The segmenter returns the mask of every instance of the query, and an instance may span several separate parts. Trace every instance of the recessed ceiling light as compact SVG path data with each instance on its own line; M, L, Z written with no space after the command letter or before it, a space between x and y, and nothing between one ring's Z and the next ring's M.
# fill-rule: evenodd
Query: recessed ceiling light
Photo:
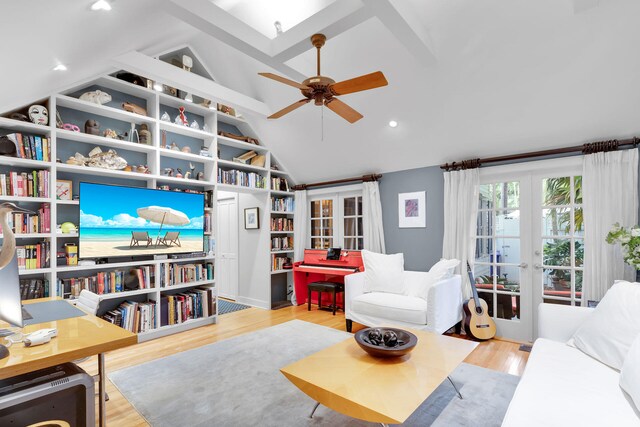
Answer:
M394 120L390 120L392 121L389 121L388 125L393 128L397 127L398 126L398 122Z
M110 4L105 0L98 0L91 5L91 10L95 11L99 11L101 10L106 11L110 11L112 8Z
M67 69L67 67L63 64L57 64L53 69L53 71L66 71Z
M161 84L157 82L155 82L153 86L154 90L158 91L162 91L163 89L163 88L162 84Z

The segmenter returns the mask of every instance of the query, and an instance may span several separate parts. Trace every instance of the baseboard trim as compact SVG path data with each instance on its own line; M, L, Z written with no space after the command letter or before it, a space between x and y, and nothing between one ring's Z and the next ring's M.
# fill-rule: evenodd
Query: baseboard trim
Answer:
M247 305L254 307L261 308L267 310L271 310L270 303L264 301L251 298L242 297L238 296L235 300L235 302Z

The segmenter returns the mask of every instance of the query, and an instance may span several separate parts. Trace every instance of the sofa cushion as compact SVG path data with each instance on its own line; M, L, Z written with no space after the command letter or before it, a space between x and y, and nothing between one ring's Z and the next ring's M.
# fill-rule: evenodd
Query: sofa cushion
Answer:
M639 414L640 412L640 335L638 335L635 340L626 356L620 375L620 386L630 397L633 401Z
M527 362L526 368L507 411L502 427L524 427L611 426L639 426L640 419L618 385L619 373L613 369L593 359L577 349L560 342L540 338L536 341Z
M427 324L427 302L422 298L393 294L377 292L369 292L361 295L352 300L352 310L360 314L397 321L399 321L421 325Z
M429 273L432 277L432 280L435 282L451 277L454 273L455 269L460 263L460 261L456 259L445 259L443 258L435 264L430 268Z
M607 365L620 371L627 353L636 336L640 333L640 324L636 319L640 304L640 284L623 281L617 281L608 291L593 312L575 333L573 337L573 345L585 353Z
M427 272L422 272L404 271L404 281L405 295L413 297L419 297L427 301L428 291L431 286L436 283L434 276Z
M404 293L403 277L404 267L404 259L402 253L387 255L364 250L361 253L365 269L364 274L364 292L382 292L400 294Z

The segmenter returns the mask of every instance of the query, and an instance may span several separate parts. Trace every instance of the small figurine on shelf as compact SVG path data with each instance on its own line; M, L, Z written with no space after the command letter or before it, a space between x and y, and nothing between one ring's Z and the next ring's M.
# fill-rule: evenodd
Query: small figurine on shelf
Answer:
M162 115L160 119L161 121L170 122L171 122L171 119L169 113L165 111Z
M187 172L188 176L186 175L185 174L185 178L189 179L194 175L195 171L195 167L190 161L189 166L190 170L191 171Z
M184 153L191 153L191 148L188 146L184 146L180 151Z
M79 98L80 100L101 105L108 103L112 100L112 96L105 92L98 90L94 90L96 91L91 91L83 93Z
M148 129L148 128L147 124L142 123L140 127L140 132L139 130L138 135L139 143L149 145L151 145L152 141L152 137L151 133Z
M204 173L205 172L201 171L197 173L197 180L200 180L201 181L205 179L204 177Z
M164 168L163 171L163 173L165 176L172 177L174 172L173 173L173 168Z
M180 149L176 143L174 142L172 142L170 146L170 149L176 151L180 151Z
M196 120L194 119L191 124L190 127L190 128L198 130L200 129L200 127Z
M90 119L85 122L85 133L92 135L100 135L100 123L92 119Z
M174 122L179 125L189 126L189 124L185 114L185 109L182 105L178 110L179 110L179 114L176 118Z
M179 168L177 168L176 178L183 178L183 174L181 169Z
M167 131L163 130L161 132L161 148L166 148L166 132Z
M140 165L136 167L136 172L140 173L147 174L149 173L149 169L148 166L144 165Z

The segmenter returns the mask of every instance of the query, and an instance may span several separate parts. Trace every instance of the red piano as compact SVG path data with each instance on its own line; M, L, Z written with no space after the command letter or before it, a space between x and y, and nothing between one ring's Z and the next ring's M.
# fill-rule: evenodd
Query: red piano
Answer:
M354 250L342 250L339 260L327 260L327 250L317 249L305 249L304 254L304 258L302 262L295 262L293 268L294 284L294 288L296 299L298 305L307 303L307 284L312 282L321 281L328 281L344 283L344 276L365 270L360 251ZM323 293L323 305L330 305L332 302L328 293ZM312 300L312 304L317 304L317 293L313 293ZM338 306L343 307L342 302L339 302Z

